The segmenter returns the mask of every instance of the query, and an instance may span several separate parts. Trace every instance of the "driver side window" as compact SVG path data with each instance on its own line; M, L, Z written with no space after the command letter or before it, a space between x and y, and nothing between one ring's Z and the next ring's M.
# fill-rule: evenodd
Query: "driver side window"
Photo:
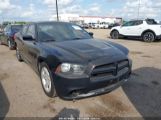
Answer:
M33 25L29 25L28 29L26 33L27 36L33 36L31 37L35 39L35 26Z

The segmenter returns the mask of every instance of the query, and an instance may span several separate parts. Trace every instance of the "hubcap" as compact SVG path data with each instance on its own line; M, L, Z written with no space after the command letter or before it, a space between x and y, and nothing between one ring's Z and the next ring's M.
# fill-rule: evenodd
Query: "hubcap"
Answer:
M118 32L116 31L114 31L112 35L113 38L116 39L118 38Z
M49 93L51 90L51 80L49 72L47 68L45 67L44 66L41 70L41 78L43 86L45 90L45 91Z
M150 41L154 40L154 36L153 33L149 32L144 35L144 40L148 42L152 42Z

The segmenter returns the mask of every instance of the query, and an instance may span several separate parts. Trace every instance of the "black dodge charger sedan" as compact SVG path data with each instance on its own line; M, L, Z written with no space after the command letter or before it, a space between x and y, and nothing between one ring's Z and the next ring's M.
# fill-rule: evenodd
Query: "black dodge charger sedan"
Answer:
M106 93L111 91L117 88L127 81L131 73L132 62L128 57L128 49L118 44L108 41L104 40L93 39L93 34L87 32L79 26L71 23L61 22L38 22L28 24L23 27L22 31L16 34L16 53L18 61L24 61L29 64L37 73L40 77L43 89L47 96L52 97L58 96L63 99L70 100L83 98L97 95Z

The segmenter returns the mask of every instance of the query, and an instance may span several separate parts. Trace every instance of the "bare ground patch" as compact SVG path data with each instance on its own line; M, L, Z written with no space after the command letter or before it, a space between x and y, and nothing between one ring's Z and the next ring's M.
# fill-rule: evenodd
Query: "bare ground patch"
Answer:
M93 117L98 117L103 116L101 117L113 116L118 117L123 115L123 114L128 112L129 110L130 112L130 107L127 105L122 101L115 95L111 94L103 96L100 97L100 101L99 103L101 104L97 104L94 108L92 107L91 106L88 110L88 114L89 114Z
M0 81L7 79L9 76L7 73L0 73Z

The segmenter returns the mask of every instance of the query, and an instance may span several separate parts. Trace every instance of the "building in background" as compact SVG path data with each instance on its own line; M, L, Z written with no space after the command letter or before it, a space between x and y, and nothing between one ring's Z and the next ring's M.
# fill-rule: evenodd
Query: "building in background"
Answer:
M98 16L80 16L77 14L60 14L59 16L59 20L62 21L67 22L71 22L79 24L86 23L100 23L105 22L110 24L115 23L122 23L122 18L116 17L112 17ZM53 16L52 16L50 20L52 21L53 20L57 20L57 16L55 15Z
M81 18L79 19L85 23L103 23L103 22L112 24L115 23L121 23L122 22L122 18L114 17L109 17L95 16L82 16L78 17Z

